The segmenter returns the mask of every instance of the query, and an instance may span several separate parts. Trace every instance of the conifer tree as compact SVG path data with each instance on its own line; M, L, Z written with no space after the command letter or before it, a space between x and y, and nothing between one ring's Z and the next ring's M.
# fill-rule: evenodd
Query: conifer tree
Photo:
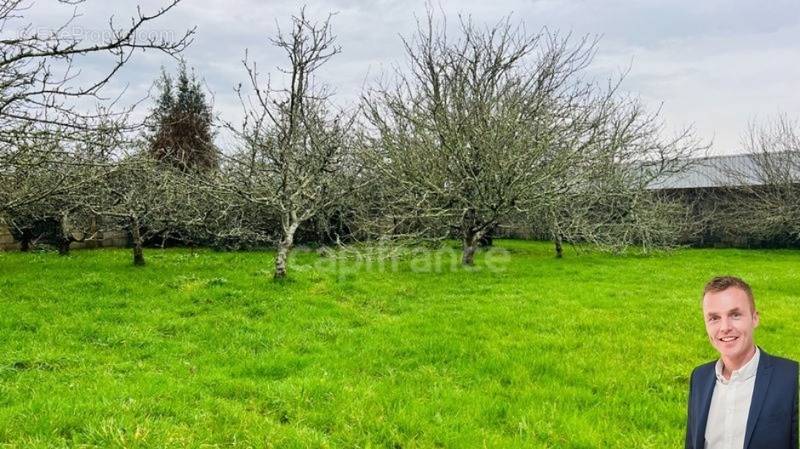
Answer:
M213 140L214 134L212 130L212 109L194 73L188 74L185 60L180 63L176 82L162 67L162 74L156 85L160 92L148 124L149 151L156 160L167 162L185 171L209 171L217 168L218 160Z

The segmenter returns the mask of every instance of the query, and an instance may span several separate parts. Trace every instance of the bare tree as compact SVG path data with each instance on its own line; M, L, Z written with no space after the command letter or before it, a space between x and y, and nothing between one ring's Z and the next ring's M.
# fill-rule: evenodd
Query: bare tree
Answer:
M137 142L131 154L120 157L115 163L103 166L103 179L94 190L93 196L82 198L87 209L103 219L103 230L126 230L130 238L134 265L145 265L144 248L147 241L155 236L161 236L162 240L168 238L171 232L191 230L194 237L206 231L217 229L216 221L228 211L221 209L214 203L204 175L192 172L187 173L168 162L157 161L148 154L143 143ZM176 233L174 237L186 237Z
M726 234L778 244L795 243L800 242L800 126L787 116L782 115L764 124L751 124L743 140L745 154L734 159L717 161L716 169L723 177L728 188L717 201L721 204L715 214Z
M644 249L673 246L690 225L685 204L660 193L655 187L660 180L683 172L693 163L693 159L707 148L694 138L691 128L684 129L672 139L662 138L659 113L647 113L637 100L615 98L615 89L610 89L602 95L602 101L595 101L587 106L594 111L591 120L572 121L559 135L567 137L567 146L581 149L579 158L573 159L574 164L558 177L548 199L529 208L531 221L545 220L553 238L557 258L563 255L562 243L588 242L617 252L631 245L639 245Z
M464 265L472 265L479 240L491 228L539 197L544 198L553 180L578 152L571 149L556 152L559 125L574 118L569 110L578 106L577 99L587 93L584 86L574 82L573 76L588 64L595 44L585 39L572 46L552 33L529 35L506 19L490 29L480 29L463 17L459 23L460 40L450 40L444 25L438 28L430 12L425 23L420 23L414 40L403 40L410 63L410 75L398 71L396 84L378 87L365 97L366 116L373 134L368 157L385 184L391 185L392 225L428 221L422 228L429 231L444 222L462 240Z
M477 244L490 228L522 218L547 221L560 255L562 239L632 242L635 228L662 215L633 214L640 206L657 204L644 190L649 180L677 167L676 161L695 150L689 130L672 141L660 140L656 114L647 116L635 102L622 100L617 93L618 81L604 87L581 80L581 73L591 62L597 41L586 37L576 40L546 31L531 36L507 19L484 30L461 17L455 41L448 35L445 22L438 26L431 14L420 24L413 40L404 40L411 71L397 71L397 82L376 88L363 98L369 127L366 156L390 208L374 217L390 232L404 234L410 229L440 236L446 229L462 239L462 264L472 265Z
M318 69L340 51L331 30L330 17L321 23L309 21L302 9L299 15L292 18L292 29L287 35L281 32L271 41L275 46L284 51L290 63L282 71L289 80L288 87L281 89L274 89L268 80L262 80L255 63L245 59L244 63L253 92L249 97L239 90L246 118L242 127L235 130L242 147L226 161L231 176L227 185L229 190L237 193L240 199L251 206L259 206L275 212L280 224L274 277L280 279L286 276L288 255L294 243L295 234L301 224L312 218L352 190L353 168L348 146L348 134L354 119L343 112L335 112L329 100L330 92L314 78Z
M71 151L73 143L89 142L94 132L108 125L109 120L124 123L130 107L111 112L108 106L86 111L86 100L105 102L103 89L117 72L130 61L136 51L155 50L174 56L191 43L193 29L175 39L147 37L143 32L147 25L165 14L181 1L173 0L164 7L150 14L140 11L124 26L120 26L111 19L106 40L90 43L77 36L70 35L67 30L80 15L76 6L84 2L77 0L59 0L61 4L73 8L73 15L59 27L46 32L24 18L30 3L19 0L1 0L0 5L0 30L6 38L0 39L0 216L6 216L10 210L43 200L50 195L78 189L87 181L59 171L52 172L47 185L40 185L34 190L19 189L13 180L24 175L33 167L42 167L60 159L62 153ZM105 72L90 80L80 82L78 65L90 55L108 55L109 64Z
M85 205L85 200L93 194L102 180L102 167L110 163L108 149L104 144L115 140L112 129L103 129L87 135L94 135L91 144L81 143L64 150L49 149L44 146L58 144L48 137L43 139L38 154L46 154L47 158L34 160L34 164L26 164L24 159L19 159L12 177L7 179L14 187L15 199L29 199L15 204L7 204L8 223L13 235L20 241L23 250L27 250L33 241L44 241L57 246L60 254L68 255L71 243L92 240L99 235L96 218Z

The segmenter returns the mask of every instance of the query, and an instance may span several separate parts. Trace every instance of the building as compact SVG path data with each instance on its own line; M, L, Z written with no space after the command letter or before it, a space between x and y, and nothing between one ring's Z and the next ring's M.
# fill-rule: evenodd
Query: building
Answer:
M684 237L684 243L699 246L727 246L750 247L795 246L800 243L797 238L776 228L772 233L767 229L756 229L759 220L763 221L764 208L757 207L760 200L779 199L786 202L787 207L800 205L800 152L776 152L772 153L754 153L710 156L693 160L679 171L674 171L653 181L648 188L684 202L689 206L692 222L696 224L694 232ZM785 194L796 191L795 197Z

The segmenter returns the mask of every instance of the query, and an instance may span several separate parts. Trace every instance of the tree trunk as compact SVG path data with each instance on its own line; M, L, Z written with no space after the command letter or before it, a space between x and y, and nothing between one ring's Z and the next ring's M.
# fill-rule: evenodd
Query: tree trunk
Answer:
M28 230L23 230L22 233L20 243L20 251L24 252L28 252L31 247L31 243L33 239L33 233Z
M478 242L478 247L493 247L493 237L495 229L495 226L490 226L483 232L481 237Z
M140 242L134 244L133 251L133 264L136 266L145 266L145 261L143 253L142 243Z
M562 237L560 233L554 233L554 240L556 257L558 258L562 258L563 256Z
M293 245L293 238L299 224L294 223L285 228L284 226L282 239L279 243L276 257L274 279L282 279L286 277L287 267L287 261L289 253Z
M59 255L64 256L69 255L70 247L72 240L69 228L69 222L68 217L66 213L62 212L59 216L58 223L59 228L58 231L58 240L57 242Z
M463 249L462 258L462 265L469 266L474 266L474 256L477 249L478 243L481 237L480 233L476 233L472 231L465 231L463 236L462 245Z
M58 249L59 255L64 256L68 256L70 251L71 240L60 238L58 242Z
M140 231L139 222L138 218L134 216L135 217L131 217L131 232L133 247L133 264L136 266L145 266L145 261L143 253L143 246L142 239Z

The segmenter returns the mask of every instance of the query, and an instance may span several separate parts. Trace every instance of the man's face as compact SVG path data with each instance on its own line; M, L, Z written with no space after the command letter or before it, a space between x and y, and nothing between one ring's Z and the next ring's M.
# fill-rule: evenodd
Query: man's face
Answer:
M759 322L758 313L752 308L746 292L738 288L733 287L719 292L708 292L703 299L703 311L707 333L712 344L723 357L736 360L743 357L754 347L753 333Z

